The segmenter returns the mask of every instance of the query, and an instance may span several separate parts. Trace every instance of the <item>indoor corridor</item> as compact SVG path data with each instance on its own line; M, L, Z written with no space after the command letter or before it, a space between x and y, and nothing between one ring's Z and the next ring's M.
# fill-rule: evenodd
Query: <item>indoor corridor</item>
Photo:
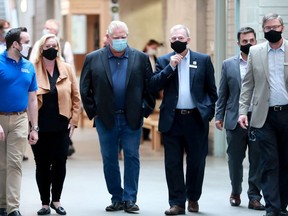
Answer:
M80 128L75 130L73 139L76 151L67 161L67 174L62 195L61 203L69 216L118 216L128 214L123 211L115 212L106 212L104 208L110 204L110 194L107 192L102 169L102 164L97 135L95 128ZM227 164L225 158L208 157L202 195L199 201L200 213L191 213L186 210L186 215L218 216L260 216L265 215L263 211L250 210L247 208L248 204L247 192L247 179L248 165L245 161L243 192L241 197L242 202L240 207L231 207L229 203L230 187ZM167 188L165 178L163 155L163 148L158 152L152 151L150 142L144 142L140 147L141 165L137 205L138 204L140 208L139 215L148 216L153 216L164 215L164 211L169 209ZM41 208L41 204L35 178L35 166L30 146L27 146L26 154L30 160L23 162L23 168L22 191L20 211L23 216L30 216L37 215L37 211ZM54 210L51 209L51 215L57 215ZM121 167L123 171L123 161L120 161Z

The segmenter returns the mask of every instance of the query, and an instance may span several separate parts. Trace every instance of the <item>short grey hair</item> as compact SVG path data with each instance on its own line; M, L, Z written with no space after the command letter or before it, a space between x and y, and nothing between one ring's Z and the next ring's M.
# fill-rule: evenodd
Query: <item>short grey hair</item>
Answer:
M180 24L173 26L170 30L170 35L175 31L180 29L184 29L186 33L186 36L189 37L190 37L190 33L189 29L185 26L181 24Z
M275 13L269 13L265 15L264 16L262 20L262 28L264 28L265 23L270 20L278 19L281 25L285 25L284 24L283 20L281 16Z
M119 28L124 29L127 35L128 35L128 28L126 24L127 23L125 23L121 21L112 21L109 25L107 31L107 32L110 37L113 33L115 29Z

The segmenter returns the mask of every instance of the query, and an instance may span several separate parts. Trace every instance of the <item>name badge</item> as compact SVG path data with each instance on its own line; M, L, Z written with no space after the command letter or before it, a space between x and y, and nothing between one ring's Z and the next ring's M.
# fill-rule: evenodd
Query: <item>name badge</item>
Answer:
M191 68L197 68L197 61L193 61L192 63L193 64L188 66Z

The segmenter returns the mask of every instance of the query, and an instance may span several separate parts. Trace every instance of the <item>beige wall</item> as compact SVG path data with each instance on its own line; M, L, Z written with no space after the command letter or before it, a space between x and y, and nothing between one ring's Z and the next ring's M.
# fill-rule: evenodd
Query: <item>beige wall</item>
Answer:
M239 53L239 49L237 47L237 41L236 22L236 5L235 0L228 0L227 5L227 24L226 28L227 34L227 42L226 46L227 52L227 58L235 55L235 53Z
M214 62L214 51L215 35L215 31L214 33L215 27L215 9L214 0L206 0L207 7L206 8L206 46L206 53L210 55L213 62Z
M142 50L147 41L152 38L160 42L163 42L162 19L162 0L144 0L146 1L138 0L121 0L119 7L119 14L120 20L125 22L128 26L129 30L129 44L133 47Z

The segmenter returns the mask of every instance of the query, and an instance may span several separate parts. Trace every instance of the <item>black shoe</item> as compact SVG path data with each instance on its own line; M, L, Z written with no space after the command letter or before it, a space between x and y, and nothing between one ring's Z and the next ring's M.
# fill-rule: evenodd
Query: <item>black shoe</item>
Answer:
M229 202L230 200L230 205L233 206L239 206L241 203L241 199L239 194L232 194L231 192L230 198Z
M37 213L39 215L46 215L51 213L49 206L48 208L44 208L44 207L40 209Z
M124 211L130 213L137 211L139 211L139 209L138 205L136 205L134 201L125 201L124 207Z
M174 205L169 208L171 209L166 210L165 213L167 215L184 215L185 213L185 209L177 205Z
M268 213L267 213L263 216L279 216L279 214L274 212L270 212Z
M57 208L54 206L53 202L51 202L50 207L55 210L57 214L62 215L66 215L66 212L64 208L60 206Z
M5 208L0 208L0 216L7 216L7 213Z
M73 145L69 145L68 152L68 156L70 156L75 153L75 149Z
M17 210L16 210L12 212L7 215L8 216L22 216L21 213Z
M265 210L265 206L260 203L260 201L256 200L250 200L248 204L248 208L250 209L257 210Z
M108 211L119 211L124 209L124 203L122 202L113 202L111 205L107 206L105 210Z

